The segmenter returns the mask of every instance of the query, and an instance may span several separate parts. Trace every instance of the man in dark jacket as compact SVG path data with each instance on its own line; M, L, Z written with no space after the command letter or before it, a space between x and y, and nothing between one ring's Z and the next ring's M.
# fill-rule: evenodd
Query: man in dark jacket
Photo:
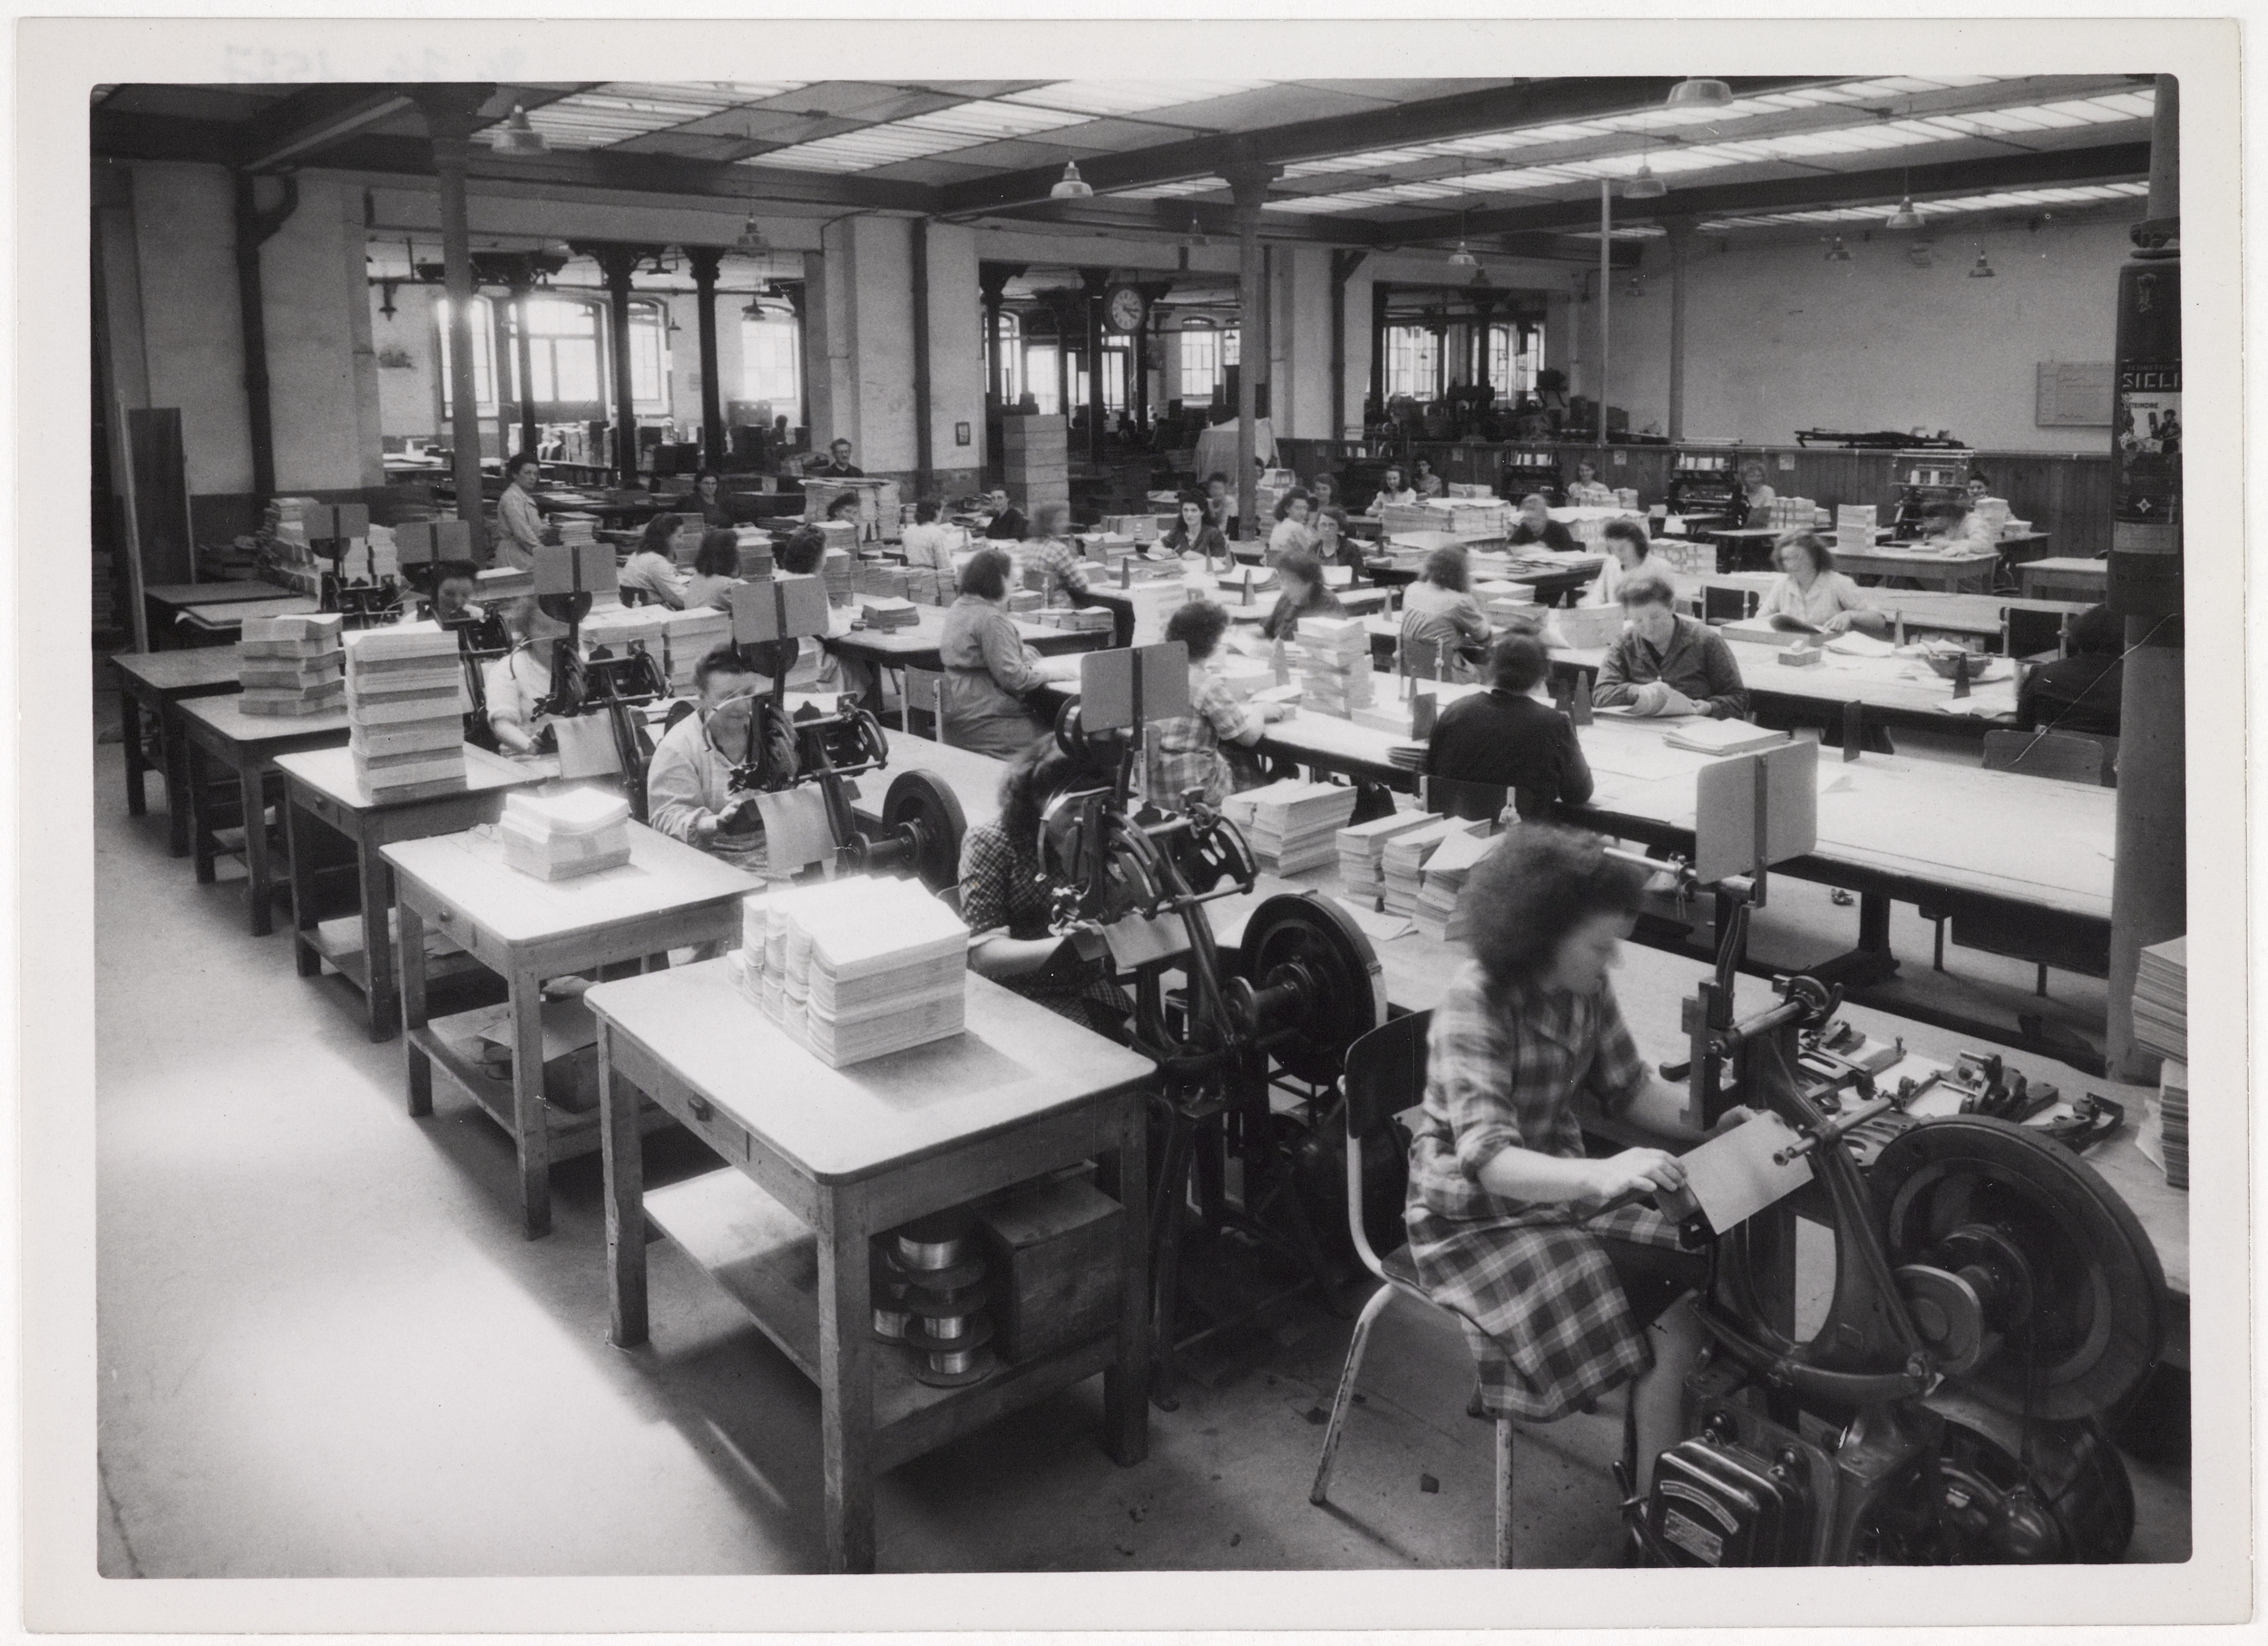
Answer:
M1452 701L1439 716L1422 768L1429 776L1506 789L1523 819L1546 817L1555 805L1580 806L1593 792L1593 779L1569 717L1530 695L1546 674L1549 661L1540 643L1530 635L1514 633L1499 637L1491 650L1491 690Z
M994 487L989 495L988 503L992 516L984 534L989 540L1022 542L1031 535L1028 520L1024 514L1014 506L1005 487Z
M1739 668L1724 639L1706 623L1677 614L1673 586L1657 573L1641 573L1626 579L1618 593L1630 626L1608 651L1599 670L1593 701L1598 707L1627 707L1639 716L1696 712L1714 718L1742 719L1750 707Z
M2070 629L2070 654L2031 671L2021 689L2018 709L2019 723L2027 730L2054 729L2111 737L2119 736L2123 677L2123 632L2120 620L2099 603L2077 615Z

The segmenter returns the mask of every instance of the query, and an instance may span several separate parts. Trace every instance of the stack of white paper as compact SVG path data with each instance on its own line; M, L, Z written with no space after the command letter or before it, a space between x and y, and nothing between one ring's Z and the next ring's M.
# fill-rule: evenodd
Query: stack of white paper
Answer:
M666 659L667 620L671 614L666 608L655 605L624 606L618 604L604 608L594 607L579 626L582 653L587 659L598 646L605 646L616 657L643 651L660 663Z
M553 880L604 870L628 863L630 808L623 797L598 789L578 789L546 794L517 789L507 796L498 828L507 866L542 879Z
M1353 787L1285 779L1236 797L1249 805L1249 843L1260 860L1282 873L1298 873L1331 861L1336 831L1346 824L1357 796Z
M1464 832L1446 838L1425 861L1420 891L1412 915L1421 932L1438 941L1461 941L1467 933L1461 895L1470 870L1493 847L1494 838Z
M552 513L545 523L558 531L562 544L570 547L595 543L595 534L599 523L597 516L581 512L563 511Z
M876 594L865 594L859 598L865 622L869 630L888 631L918 626L918 609L910 599Z
M1665 735L1664 741L1670 746L1707 754L1731 756L1775 747L1791 740L1786 732L1758 727L1736 720L1696 719L1681 721L1677 728Z
M470 709L457 635L433 623L414 623L357 632L345 636L346 701L349 718L349 749L359 782L375 795L426 784L461 782L464 772L464 716Z
M2135 1041L2146 1050L2166 1059L2186 1061L2186 936L2144 947L2140 952L2132 1001L2132 1020Z
M1872 545L1879 523L1877 505L1839 505L1836 510L1836 534L1839 546L1853 550L1865 550Z
M916 881L859 877L774 892L743 905L743 975L754 974L756 999L822 1060L837 1068L960 1033L964 1024L967 927ZM759 950L753 930L760 916L765 935Z
M670 689L674 696L693 696L695 666L710 650L731 640L731 622L728 613L707 606L696 609L667 612L662 619L667 654L666 669Z
M2189 1093L2185 1062L2169 1059L2162 1066L2159 1098L2161 1162L2168 1186L2185 1190L2188 1186L2188 1145L2187 1126Z
M1323 712L1347 719L1353 710L1368 706L1372 700L1372 671L1367 627L1360 618L1304 617L1298 620L1294 654L1300 672L1304 703Z
M1389 838L1382 855L1381 874L1384 907L1387 913L1414 916L1422 888L1423 866L1446 839L1457 835L1485 835L1490 826L1484 821L1442 818Z
M248 617L242 623L240 707L248 715L302 717L336 710L345 702L341 644L343 620L338 613L300 613L269 617Z
M1412 505L1386 505L1381 512L1381 534L1391 536L1423 532L1442 532L1465 541L1508 538L1511 526L1511 509L1500 500L1446 498L1422 499Z
M1440 820L1437 814L1413 810L1342 828L1335 838L1344 896L1374 904L1383 896L1383 854L1392 839Z

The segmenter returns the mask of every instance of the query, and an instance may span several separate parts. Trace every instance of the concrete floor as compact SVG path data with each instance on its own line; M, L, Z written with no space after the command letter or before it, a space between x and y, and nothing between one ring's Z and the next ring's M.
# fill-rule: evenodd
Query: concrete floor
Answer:
M343 982L297 978L287 937L243 934L240 884L197 887L187 861L166 857L162 813L132 820L118 806L120 751L105 744L96 763L101 1550L104 1575L210 1577L743 1573L821 1570L816 1395L721 1292L666 1241L652 1247L652 1343L631 1353L606 1345L599 1161L594 1155L554 1172L554 1234L535 1243L519 1236L507 1137L439 1082L430 1121L405 1114L401 1043L369 1044ZM1198 1356L1176 1413L1152 1413L1149 1459L1122 1471L1099 1447L1099 1379L898 1470L878 1490L879 1567L886 1571L1476 1566L1490 1559L1491 1427L1463 1416L1471 1373L1461 1342L1432 1310L1393 1307L1378 1329L1327 1510L1305 1498L1348 1325L1298 1301ZM1617 1409L1522 1432L1517 1495L1522 1564L1602 1564L1612 1555ZM2137 1469L2145 1524L2134 1557L2180 1560L2187 1553L2186 1479ZM1618 983L1632 1021L1673 1028L1689 966L1633 949ZM708 1168L706 1152L681 1135L648 1145L657 1181Z

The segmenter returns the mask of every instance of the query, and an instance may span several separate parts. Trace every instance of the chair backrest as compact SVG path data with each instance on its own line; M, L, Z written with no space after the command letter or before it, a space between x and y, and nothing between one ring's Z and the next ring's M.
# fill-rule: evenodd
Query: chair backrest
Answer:
M1383 1269L1364 1226L1364 1142L1399 1112L1421 1102L1425 1085L1431 1010L1393 1018L1360 1037L1345 1053L1340 1083L1344 1098L1346 1198L1350 1236L1358 1257L1373 1273L1383 1279Z
M933 729L931 733L941 744L946 741L943 705L943 671L907 667L903 671L904 707L907 717L917 712L931 716Z
M1706 622L1718 623L1741 621L1753 613L1756 602L1755 592L1741 587L1705 585L1703 592L1703 618Z
M1451 818L1493 822L1502 815L1510 793L1505 786L1428 775L1421 778L1422 803L1426 809Z
M1430 680L1441 678L1444 666L1443 648L1439 641L1412 634L1406 624L1399 646L1399 670L1402 674L1420 679Z
M2107 755L2102 743L2093 738L2071 733L1999 730L1985 734L1982 759L1983 769L2095 785L2103 784Z
M2061 654L2065 640L2065 614L2056 611L2010 606L2004 609L2004 651L2010 657L2034 657L2044 653Z

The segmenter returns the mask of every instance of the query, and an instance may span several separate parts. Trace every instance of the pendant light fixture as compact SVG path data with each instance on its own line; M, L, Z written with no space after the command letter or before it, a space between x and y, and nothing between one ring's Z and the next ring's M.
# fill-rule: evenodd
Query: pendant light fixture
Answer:
M1896 211L1884 222L1885 229L1894 231L1912 231L1923 227L1923 220L1916 210L1910 195L1902 195Z
M1622 191L1625 198L1640 200L1662 198L1667 191L1666 183L1651 171L1649 160L1642 154L1640 165L1631 176Z
M1466 240L1461 239L1448 260L1452 267L1477 269L1480 265L1477 257L1471 252Z
M740 234L728 249L740 255L752 257L764 255L769 248L752 211L747 218Z
M499 154L534 155L548 152L548 142L543 134L533 128L523 106L515 104L510 115L491 139L492 152Z
M1450 266L1463 269L1479 267L1478 260L1470 250L1465 231L1469 218L1470 197L1465 188L1466 168L1461 163L1459 179L1460 211L1460 239L1454 250L1448 260Z
M1673 110L1694 109L1720 109L1728 106L1734 100L1729 83L1720 79L1687 77L1676 83L1667 96L1666 106Z
M1833 237L1824 260L1832 262L1849 262L1853 260L1842 236L1838 234Z
M1979 243L1976 262L1969 272L1968 278L1974 279L1997 278L1997 272L1989 266L1983 246Z
M1060 200L1091 198L1094 192L1091 187L1083 181L1074 162L1067 162L1062 177L1050 190L1051 198Z
M1205 231L1196 211L1192 208L1185 243L1191 247L1204 247L1209 245L1209 238Z

